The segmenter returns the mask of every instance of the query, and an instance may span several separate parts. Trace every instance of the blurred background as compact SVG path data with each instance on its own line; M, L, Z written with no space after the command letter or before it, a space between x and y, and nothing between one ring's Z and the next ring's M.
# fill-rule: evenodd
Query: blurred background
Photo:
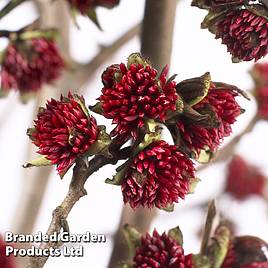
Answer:
M37 103L44 104L46 99L59 95L62 89L56 86L46 86L36 100L31 100L26 104L21 103L17 92L11 92L6 98L0 99L0 164L1 168L0 191L0 232L30 230L34 233L40 231L45 232L49 226L52 211L63 199L68 190L71 177L71 170L61 181L54 168L45 168L26 170L22 168L23 163L32 158L35 149L26 135L26 129L32 125L32 121L35 117ZM223 161L210 164L197 173L201 180L194 193L176 205L173 213L158 211L151 223L150 229L156 228L161 232L179 225L184 235L184 248L187 253L198 252L200 245L200 230L204 223L206 212L206 203L216 197L220 213L235 223L238 235L254 235L268 241L268 213L267 200L257 196L251 196L241 202L224 192L227 166L232 154ZM190 6L190 0L182 0L178 2L175 20L170 67L170 74L177 73L176 81L198 76L210 71L213 80L233 84L246 91L253 89L253 81L248 72L252 68L253 62L233 64L226 48L206 30L200 30L200 24L206 12ZM49 268L64 267L86 267L103 268L108 266L113 247L113 239L119 225L123 204L120 187L105 184L104 180L115 173L115 167L110 165L103 168L88 179L86 186L88 194L77 203L68 217L71 233L82 233L89 232L107 235L107 244L84 244L84 258L50 258L45 267ZM97 11L103 31L98 30L96 26L86 18L81 16L77 17L78 29L71 20L66 24L69 28L68 41L72 60L83 66L92 61L103 49L108 48L132 28L143 21L145 0L128 1L122 0L120 5L111 10L100 8ZM101 74L105 67L114 63L125 62L129 54L140 51L140 38L138 32L110 53L96 69L89 68L81 88L74 88L75 83L71 79L65 83L65 89L82 92L88 105L94 104L101 91ZM267 151L268 147L268 124L264 121L258 121L251 132L242 137L234 150L251 164L256 165L267 177L268 171ZM14 30L30 23L39 16L38 9L34 3L26 2L0 21L0 28ZM239 102L246 111L238 120L233 129L233 135L223 143L222 148L228 144L234 136L242 132L254 116L257 108L254 98L249 102L240 98ZM37 212L37 217L32 226L27 225L27 211ZM96 115L99 124L105 124L109 130L114 129L110 121ZM56 22L63 21L64 9L57 14ZM7 44L5 39L0 39L0 50L4 49ZM43 192L44 196L42 201L35 201L36 196ZM0 9L7 1L0 0ZM167 134L165 140L172 141ZM50 8L58 4L53 2ZM28 205L26 209L25 201Z

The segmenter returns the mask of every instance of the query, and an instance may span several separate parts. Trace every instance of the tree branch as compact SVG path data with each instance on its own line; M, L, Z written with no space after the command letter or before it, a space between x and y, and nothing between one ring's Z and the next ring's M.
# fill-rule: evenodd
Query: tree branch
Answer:
M74 205L78 202L80 198L86 195L87 193L84 187L88 177L105 165L110 164L116 164L120 160L125 159L129 157L131 151L130 147L118 151L122 144L117 144L115 140L115 143L110 146L110 150L113 156L112 158L108 158L100 155L96 156L87 164L81 159L77 161L75 166L73 170L73 175L72 180L70 184L68 192L62 203L54 210L51 222L46 234L51 236L54 232L59 233L63 227L62 222L66 221L66 220ZM30 257L28 262L27 268L40 268L44 266L48 258L43 256L38 256L34 257ZM61 245L61 243L54 242L48 241L50 242L43 242L39 245L39 249L59 248Z
M102 47L102 48L99 52L88 64L82 65L77 65L77 67L75 71L75 79L72 79L71 84L72 82L79 83L79 84L74 87L73 85L72 88L80 88L88 81L93 77L97 69L103 64L117 51L125 44L139 34L141 26L139 23L131 28L112 44L106 47Z
M162 69L166 64L170 62L172 49L174 26L175 22L176 12L177 0L171 0L167 1L159 0L147 0L146 2L142 33L141 38L142 41L141 46L141 52L152 61L154 67L158 70Z
M51 168L42 168L25 171L25 181L22 185L21 196L18 201L18 203L12 226L12 230L17 233L31 233L42 202L49 176L51 172ZM69 37L69 11L65 2L63 1L58 1L52 4L47 1L36 1L37 8L40 13L40 18L39 22L41 28L45 28L50 27L59 29L60 33L59 43L60 49L66 51L65 56L69 55L68 49ZM62 90L60 86L65 86L65 72L62 78L57 83L56 87L47 85L42 88L42 90L37 94L35 107L33 112L34 117L39 107L45 103L47 99L51 97L56 98L63 94L68 93ZM27 158L31 159L35 157L35 148L30 144L28 148ZM62 20L59 20L59 15Z

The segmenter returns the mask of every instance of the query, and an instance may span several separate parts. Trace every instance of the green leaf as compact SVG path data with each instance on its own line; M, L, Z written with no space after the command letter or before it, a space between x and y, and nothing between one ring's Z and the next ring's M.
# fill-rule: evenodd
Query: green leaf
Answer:
M52 165L51 161L44 156L41 157L36 159L35 159L24 164L23 167L26 168L35 167L33 166L37 167L44 166L48 166Z
M58 35L58 31L55 29L42 30L38 29L40 30L27 31L20 33L18 37L19 37L20 40L30 40L34 38L40 38L51 39L55 39Z
M212 244L210 245L209 252L209 258L212 262L213 263L212 268L221 268L222 265L227 254L230 241L231 237L231 233L228 227L223 224L220 224L216 230L215 232L215 236L213 238Z
M88 150L87 155L95 155L100 154L105 156L109 158L113 157L112 156L109 150L109 147L111 143L111 139L109 135L107 134L105 126L98 126L99 130L99 133L98 138L95 143L93 143L90 147L89 152Z
M194 193L197 186L197 185L201 180L197 178L190 178L189 183L189 190L188 194L192 194Z
M248 94L244 91L237 87L236 86L221 82L213 82L216 87L216 89L221 89L228 90L234 92L235 92L241 96L243 96L245 99L250 100L251 100Z
M201 24L201 28L203 29L207 29L206 28L211 32L215 34L217 30L217 25L218 21L222 21L220 20L225 17L226 13L229 12L228 9L226 9L222 11L217 11L210 9L209 13L206 16Z
M220 122L216 113L213 107L209 104L205 104L199 111L199 113L207 116L206 120L200 120L197 122L195 123L206 128L218 128L221 126L221 122Z
M191 6L193 6L203 9L207 9L211 8L205 3L208 1L204 0L193 0L191 4Z
M173 212L174 210L174 204L169 204L165 207L161 207L160 209L165 211L168 212Z
M105 183L115 185L121 185L125 177L125 175L127 168L126 163L124 163L124 164L120 166L117 170L116 176L115 174L112 179L107 179L106 178Z
M161 132L162 128L153 120L152 119L149 119L145 120L145 134L143 139L138 145L135 153L137 153L141 151L152 143L161 139Z
M150 62L139 53L133 53L128 57L127 66L129 68L131 64L136 64L134 65L140 64L144 66L144 67L148 65L151 65Z
M268 19L268 14L267 7L262 6L264 5L254 4L256 5L246 5L246 9L250 11L258 16L260 16L266 19L267 21ZM267 5L267 2L266 3Z
M177 244L182 246L183 244L183 235L179 227L180 226L178 226L174 228L169 230L168 232L168 236L174 239L177 243Z
M122 233L123 231L123 234L128 246L130 256L132 259L135 254L136 250L136 248L140 246L141 238L141 234L133 227L127 224L123 227Z
M95 105L91 106L89 106L89 109L95 113L102 115L103 115L103 111L101 102L97 102Z
M199 254L193 254L192 257L194 265L194 268L212 268L212 264L210 260L205 256L203 256Z
M204 164L209 163L212 158L213 158L214 154L210 149L203 149L205 150L201 150L197 158L196 159L199 163Z
M209 72L206 72L205 74L199 77L197 77L189 79L184 80L176 85L176 89L178 93L182 98L188 105L193 106L203 100L207 95L210 88L211 82L211 77Z
M134 266L133 262L129 261L130 262L122 262L117 265L117 268L134 268Z
M87 117L90 117L90 115L87 107L86 107L84 98L76 94L74 94L74 100L78 103L79 103L80 106L83 111Z
M102 29L97 16L96 10L92 8L93 9L90 9L87 13L87 15L92 22L97 26L99 30L103 30Z
M209 115L207 114L202 114L198 112L189 105L185 103L184 108L183 115L188 118L190 119L194 122L202 122L208 119L209 117Z

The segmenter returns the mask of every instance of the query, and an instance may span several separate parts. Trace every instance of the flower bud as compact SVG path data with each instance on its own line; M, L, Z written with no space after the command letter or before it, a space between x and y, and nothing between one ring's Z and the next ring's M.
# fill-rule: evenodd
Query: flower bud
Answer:
M193 78L189 79L187 79L177 84L176 87L177 92L182 98L185 102L191 106L195 105L199 102L204 98L205 98L211 85L211 77L209 72L206 73L200 77Z
M259 238L251 236L243 236L239 237L235 237L231 243L230 242L228 253L221 268L238 267L242 268L247 267L251 267L251 268L255 267L262 268L262 267L266 268L268 263L268 258L267 254L268 250L268 244L264 241ZM255 266L256 262L260 265ZM266 266L263 264L266 263Z

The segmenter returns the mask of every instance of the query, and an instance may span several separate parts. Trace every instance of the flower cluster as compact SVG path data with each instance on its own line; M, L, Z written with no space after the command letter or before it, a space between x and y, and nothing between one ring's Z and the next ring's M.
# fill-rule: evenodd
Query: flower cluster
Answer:
M221 268L268 268L268 260L267 253L268 247L267 243L259 238L251 236L242 236L240 237L235 237L230 243L227 255Z
M49 39L41 38L35 38L27 41L14 41L9 44L4 54L1 64L0 77L1 83L0 88L5 91L12 89L19 90L22 94L36 91L40 89L44 83L51 83L59 77L64 67L63 59L60 54L54 41Z
M113 180L115 184L121 184L124 202L129 203L132 208L142 206L151 208L155 206L159 208L165 208L170 207L180 199L184 199L186 194L190 192L192 187L196 182L193 164L190 158L198 159L202 151L215 152L223 139L231 134L233 124L242 111L235 99L238 95L239 90L233 86L222 83L212 82L209 73L197 78L185 80L177 84L172 78L167 78L167 66L160 74L139 54L132 54L128 59L127 64L114 64L108 67L102 74L103 89L98 104L92 107L92 111L97 111L117 125L110 135L125 141L131 138L138 148L131 158L121 170L119 177ZM156 137L156 133L148 128L149 121L156 125L163 124L167 126L173 137L175 145L170 145ZM138 145L146 143L145 147Z
M89 115L84 103L84 98L69 93L68 98L62 96L59 101L52 99L48 101L45 108L40 108L37 118L35 122L34 128L28 130L28 133L34 144L39 147L38 153L45 156L49 160L51 164L57 164L57 169L59 174L64 174L75 161L77 157L85 155L98 138L98 134L99 132L95 118Z
M268 32L267 7L261 3L249 3L249 1L239 0L193 0L192 4L201 8L208 9L209 13L204 20L202 24L202 28L207 28L216 35L216 39L221 38L222 43L226 45L228 50L231 54L234 62L255 60L256 61L265 56L268 52Z
M112 180L107 179L108 183L121 185L123 200L133 208L137 208L141 206L151 208L155 207L168 210L172 209L174 204L185 198L188 193L192 193L195 186L198 181L195 177L195 169L191 158L198 159L202 151L208 151L215 152L223 138L230 135L232 130L231 126L236 121L236 117L241 113L241 109L235 99L238 94L239 90L233 86L222 83L211 82L209 72L203 76L183 81L177 84L172 77L167 77L168 67L164 68L160 74L152 67L150 63L139 54L135 53L128 58L127 64L115 64L108 67L102 74L103 89L96 105L90 106L91 110L100 114L111 120L116 126L108 138L108 142L104 143L95 119L89 115L83 98L76 95L69 94L68 98L61 97L61 101L49 100L45 108L41 108L35 121L34 128L27 131L35 145L39 147L38 153L43 154L42 163L55 164L59 174L64 175L77 158L97 154L96 149L102 141L108 156L114 155L114 148L122 148L125 143L130 140L130 146L122 149L129 149L126 162L117 169L117 173ZM174 141L175 145L171 145L161 139L161 132L163 124L169 129ZM27 166L37 164L32 161Z
M226 184L226 191L236 198L240 200L244 199L251 195L256 195L263 196L265 185L266 180L264 175L255 167L250 165L243 159L239 156L234 156L231 161L228 168L228 172Z
M69 4L76 9L79 10L80 13L84 15L88 13L91 9L100 6L110 8L111 8L119 4L120 0L82 0L84 1L78 0L68 0Z
M255 95L258 105L258 113L259 117L267 120L268 118L268 64L266 63L261 63L259 64L255 64L253 69L252 72L251 72L256 85L255 90Z
M122 184L122 191L125 204L128 202L133 209L141 205L151 208L155 206L159 208L165 208L174 203L180 198L184 199L185 195L189 192L189 181L194 178L194 169L192 161L184 154L178 150L176 146L172 146L163 141L158 141L151 144L138 154L133 160L126 173L125 178Z
M184 250L181 245L178 244L174 239L170 237L165 233L161 235L154 229L153 235L147 234L141 238L141 242L140 246L136 250L135 255L133 259L134 263L134 268L149 267L156 268L160 267L173 268L181 267L179 268L193 268L192 255L184 255Z
M229 51L235 59L246 61L249 61L253 59L256 61L265 56L268 52L268 22L266 18L260 16L249 10L234 10L227 14L226 14L224 18L218 22L215 32L216 32L216 38L222 38L222 43L226 45Z
M201 101L192 107L194 109L201 114L210 110L213 114L214 118L214 126L209 125L205 125L201 123L195 122L187 117L183 116L178 120L177 124L181 137L183 145L193 154L198 158L201 150L210 150L211 152L215 152L225 137L229 136L232 131L232 125L236 120L236 119L242 112L241 108L234 98L239 94L226 85L220 88L213 83L211 83L207 96Z
M151 119L164 121L167 117L168 112L176 110L176 102L178 98L175 88L176 84L174 81L167 81L167 68L161 73L160 77L157 77L158 73L150 64L142 60L139 55L134 54L129 57L128 64L113 65L107 68L107 69L102 76L104 86L102 90L102 94L99 99L100 99L103 114L106 118L113 119L113 123L117 125L112 134L112 135L123 134L127 135L131 133L134 138L137 138L139 129L143 127L145 119Z

